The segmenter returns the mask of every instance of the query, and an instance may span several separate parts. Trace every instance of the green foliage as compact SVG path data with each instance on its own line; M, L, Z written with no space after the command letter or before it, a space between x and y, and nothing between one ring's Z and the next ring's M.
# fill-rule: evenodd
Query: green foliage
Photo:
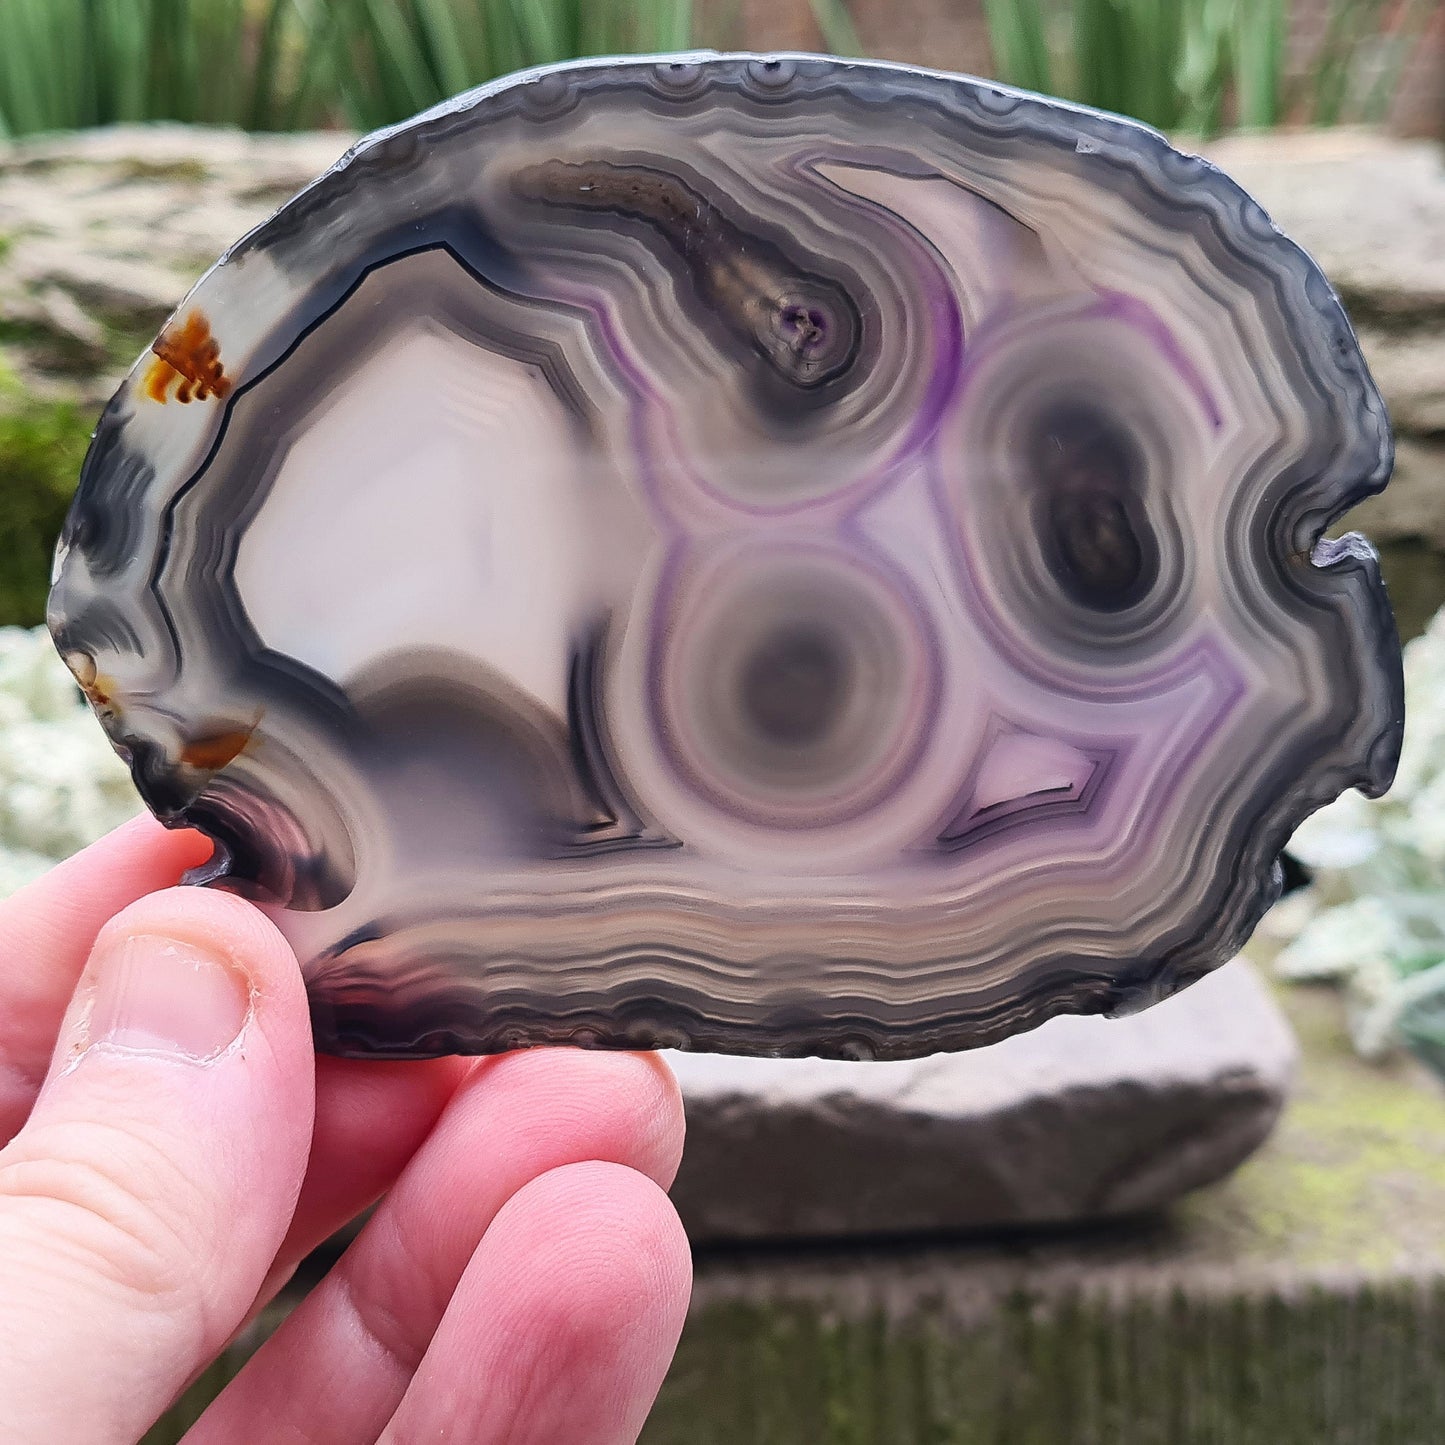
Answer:
M15 384L0 376L0 625L36 625L44 619L52 554L93 428L93 418L72 403L45 403L17 398Z
M314 64L296 27L292 0L84 0L4 0L0 5L0 129L18 134L119 122L170 119L189 122L236 123L261 128L298 123L317 114L306 105Z
M693 0L0 0L0 136L120 122L168 119L279 130L336 122L367 130L400 120L457 92L518 68L581 56L674 50L693 43ZM1324 35L1300 76L1286 70L1288 0L984 0L998 75L1011 83L1135 116L1163 128L1209 132L1227 123L1261 127L1299 116L1321 123L1378 118L1385 110L1398 69L1429 11L1431 0L1330 0ZM846 0L809 0L826 44L839 53L862 53ZM1369 51L1373 83L1362 87L1359 59Z
M314 50L328 57L348 121L366 130L404 118L468 87L516 69L583 56L664 51L687 48L692 30L691 0L346 0L342 3L299 5Z
M840 55L860 56L866 53L856 31L846 0L809 0L811 11L826 46L833 52Z
M402 120L446 97L516 68L588 55L686 49L692 34L691 0L0 0L0 136L130 121L164 120L237 124L252 129L288 129L336 121L366 129Z
M1274 962L1278 973L1291 979L1342 983L1349 1003L1351 1033L1358 1049L1368 1057L1383 1057L1401 1041L1445 1079L1445 706L1445 613L1443 609L1404 650L1405 728L1395 783L1384 798L1368 799L1351 790L1306 820L1291 839L1290 851L1313 872L1313 887L1283 901L1265 922L1269 934L1287 943Z
M1383 119L1393 83L1411 42L1428 12L1428 0L1331 0L1324 35L1297 75L1289 71L1286 53L1290 0L983 0L999 77L1010 83L1129 115L1168 130L1211 133L1228 124L1259 128L1298 118L1320 123ZM1374 83L1362 89L1363 60L1372 61Z

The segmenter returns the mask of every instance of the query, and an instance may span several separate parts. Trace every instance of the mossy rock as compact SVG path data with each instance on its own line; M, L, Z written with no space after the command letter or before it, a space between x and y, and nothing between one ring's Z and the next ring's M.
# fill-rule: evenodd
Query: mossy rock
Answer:
M1437 1282L1392 1281L1349 1288L1216 1294L1187 1292L1119 1298L1070 1291L1048 1300L1016 1294L977 1319L959 1318L941 1300L896 1319L884 1308L859 1316L797 1304L724 1303L695 1312L642 1445L1046 1445L1436 1445L1445 1435L1445 1390L1436 1349L1445 1319L1445 1289Z
M641 1445L1347 1445L1438 1445L1445 1436L1445 1382L1437 1352L1445 1325L1445 1281L1407 1278L1255 1288L1152 1290L1017 1290L973 1310L950 1301L943 1279L936 1297L849 1307L842 1296L859 1294L857 1276L831 1300L702 1300L695 1308ZM206 1373L141 1445L176 1445L283 1314L275 1308Z
M44 620L52 554L95 424L90 411L71 401L49 402L24 397L15 381L0 374L0 625L34 626Z

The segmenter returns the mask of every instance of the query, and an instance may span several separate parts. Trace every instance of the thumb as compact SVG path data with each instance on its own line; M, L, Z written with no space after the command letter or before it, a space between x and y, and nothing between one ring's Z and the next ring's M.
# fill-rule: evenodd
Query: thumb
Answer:
M314 1060L304 991L293 952L261 912L236 897L199 889L171 889L134 903L102 929L66 1017L48 1078L24 1127L0 1154L0 1435L7 1444L132 1445L245 1318L285 1233L307 1163L314 1104Z

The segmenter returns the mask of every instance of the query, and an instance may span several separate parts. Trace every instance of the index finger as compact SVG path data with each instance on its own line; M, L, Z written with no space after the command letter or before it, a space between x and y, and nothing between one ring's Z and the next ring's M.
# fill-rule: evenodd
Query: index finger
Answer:
M0 903L0 1145L13 1136L28 1115L50 1061L61 1020L100 928L115 914L144 895L176 884L185 870L211 857L211 841L195 831L171 831L147 815L125 824Z

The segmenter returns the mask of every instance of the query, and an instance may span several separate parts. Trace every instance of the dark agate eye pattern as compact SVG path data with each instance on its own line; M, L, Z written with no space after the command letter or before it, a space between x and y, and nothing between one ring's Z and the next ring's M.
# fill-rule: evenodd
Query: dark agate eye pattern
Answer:
M1158 582L1157 551L1143 491L1143 462L1127 431L1095 408L1075 406L1054 408L1042 416L1031 430L1032 447L1024 468L1034 490L1035 519L1050 572L1071 599L1085 607L1108 612L1134 608Z
M1321 541L1326 526L1386 481L1392 451L1384 409L1338 303L1319 271L1227 177L1136 124L958 77L832 58L694 56L567 65L496 83L368 140L226 255L185 301L103 416L59 550L50 621L58 645L156 814L216 840L200 880L256 899L299 950L323 1049L404 1057L547 1042L894 1058L985 1043L1063 1012L1123 1011L1170 993L1235 952L1275 895L1278 850L1304 815L1352 785L1378 795L1391 781L1403 720L1398 645L1373 554L1363 540Z

